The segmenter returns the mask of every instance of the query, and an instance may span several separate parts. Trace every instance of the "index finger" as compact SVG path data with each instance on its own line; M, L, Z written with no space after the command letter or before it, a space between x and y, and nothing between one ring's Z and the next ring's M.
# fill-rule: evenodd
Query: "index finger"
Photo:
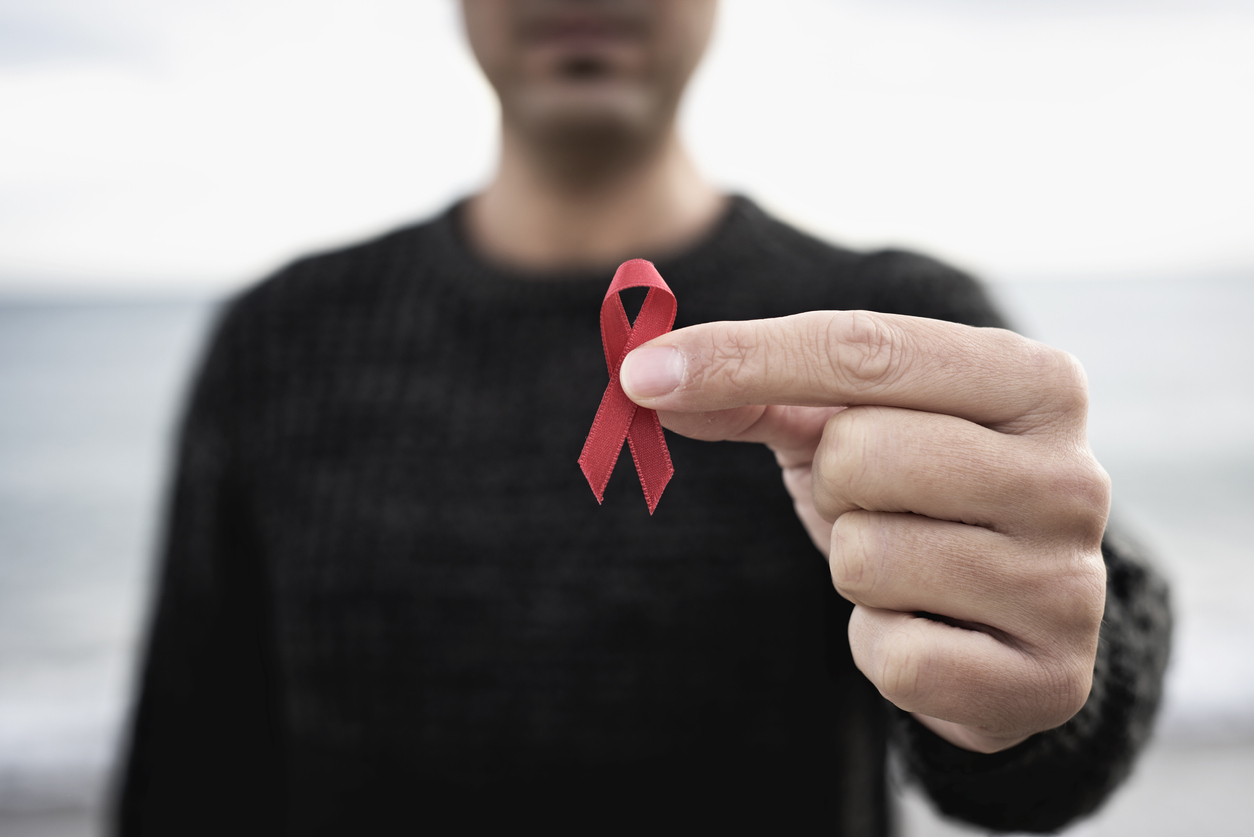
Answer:
M1042 413L1077 412L1082 419L1087 403L1084 373L1072 356L1003 329L977 328L938 320L865 311L820 311L773 319L706 323L670 332L634 350L623 362L619 377L628 396L639 405L661 411L710 412L750 405L840 406L883 405L952 415L1009 432L1028 432Z

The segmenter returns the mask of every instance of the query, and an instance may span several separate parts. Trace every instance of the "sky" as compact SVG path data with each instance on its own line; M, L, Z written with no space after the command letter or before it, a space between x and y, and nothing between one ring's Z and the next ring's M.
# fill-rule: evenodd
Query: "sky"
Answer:
M698 163L715 182L830 240L857 247L906 246L937 254L994 281L1254 275L1254 2L1230 0L724 0L714 44L686 102L682 129ZM461 38L457 3L443 0L0 0L0 292L135 292L238 288L309 250L337 246L436 212L492 175L496 107Z

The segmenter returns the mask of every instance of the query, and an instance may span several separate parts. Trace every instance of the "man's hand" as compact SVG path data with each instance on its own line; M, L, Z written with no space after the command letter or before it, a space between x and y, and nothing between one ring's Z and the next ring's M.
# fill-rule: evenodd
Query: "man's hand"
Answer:
M834 586L854 607L848 633L855 663L885 697L957 746L986 753L1003 749L1072 718L1088 696L1105 594L1105 571L1100 546L1109 506L1109 478L1090 453L1085 434L1087 395L1085 375L1075 358L1005 330L968 327L935 320L864 312L815 312L771 320L710 323L673 331L635 350L624 360L620 379L631 400L658 411L665 427L693 439L761 442L773 449L799 516L819 550L828 555Z

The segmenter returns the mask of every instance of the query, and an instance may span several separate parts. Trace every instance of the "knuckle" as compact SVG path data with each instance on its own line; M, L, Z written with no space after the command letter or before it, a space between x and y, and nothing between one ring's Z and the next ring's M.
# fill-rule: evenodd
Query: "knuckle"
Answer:
M832 531L832 547L830 559L830 569L833 583L837 590L854 598L870 593L875 587L878 564L866 515L856 512L848 512L838 517Z
M718 339L713 339L709 348L708 362L701 366L699 387L714 383L720 390L736 393L746 389L749 368L759 350L759 343L746 334L741 329L736 328L729 330Z
M858 477L869 467L869 459L875 449L877 428L875 418L880 409L873 407L854 407L842 411L831 418L826 425L823 440L827 454L831 462L833 475L849 481Z
M873 414L876 408L854 407L842 411L831 417L826 424L814 460L813 497L816 509L828 520L835 521L846 508L842 499L850 491L865 483L872 467L871 458L876 447Z
M1111 480L1106 471L1092 458L1088 456L1086 466L1078 474L1074 475L1069 486L1080 511L1079 517L1087 524L1086 529L1091 541L1100 542L1108 518L1111 500Z
M1090 453L1083 451L1072 457L1065 457L1052 468L1047 469L1044 477L1048 494L1058 503L1063 532L1070 537L1075 537L1087 544L1099 543L1104 532L1111 501L1111 480L1107 473Z
M878 664L878 677L874 683L884 697L899 707L908 710L920 702L922 690L921 686L926 662L917 628L904 626L895 630L889 637Z
M1087 414L1089 402L1087 374L1078 358L1069 352L1059 351L1057 357L1056 385L1058 389L1060 402L1068 411L1082 416Z
M1043 672L1040 689L1043 720L1046 726L1053 727L1065 723L1077 714L1086 702L1091 691L1093 675L1093 660L1078 653L1071 658L1050 666Z
M1055 574L1057 587L1054 599L1058 610L1057 618L1068 628L1067 633L1089 639L1097 635L1104 613L1106 590L1106 568L1099 551L1090 552L1085 551L1072 556L1064 570Z
M1041 569L1030 596L1041 604L1040 641L1033 655L1040 667L1034 692L1043 698L1040 705L1057 716L1057 723L1066 722L1083 704L1091 684L1092 670L1104 613L1106 593L1106 570L1099 551L1078 551Z
M873 313L864 311L852 311L846 316L834 317L829 320L821 339L828 370L835 378L855 392L863 392L890 386L900 374L900 356L904 335L884 318Z
M1082 418L1087 415L1089 400L1087 375L1080 361L1071 353L1032 341L1031 348L1033 365L1039 369L1044 382L1045 395L1052 410L1068 415L1072 415Z
M1055 350L1057 373L1057 377L1060 385L1076 391L1083 397L1087 395L1088 383L1087 375L1080 360L1072 353L1062 350Z

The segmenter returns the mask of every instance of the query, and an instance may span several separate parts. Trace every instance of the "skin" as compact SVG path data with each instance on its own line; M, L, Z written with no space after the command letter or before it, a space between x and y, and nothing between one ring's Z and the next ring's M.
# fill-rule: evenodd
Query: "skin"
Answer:
M1100 545L1109 505L1109 479L1090 453L1085 434L1087 391L1083 370L1071 356L1006 331L866 312L815 312L773 320L704 324L666 334L630 354L620 370L625 391L637 404L658 410L666 428L696 439L762 443L773 449L801 522L828 561L836 590L855 605L848 630L855 663L884 696L956 746L985 753L1004 749L1072 718L1088 696L1106 590ZM699 240L719 216L726 199L699 177L678 140L674 121L682 92L710 37L715 3L704 0L463 0L464 21L472 49L501 100L501 159L494 181L469 203L464 221L471 242L485 257L524 271L612 265L629 257L663 255Z
M465 218L467 235L483 255L503 265L539 272L586 267L604 268L636 256L659 258L697 241L717 222L727 199L700 177L677 136L676 117L683 89L705 50L712 30L716 3L705 0L463 0L463 18L470 46L500 100L501 146L498 170L488 187L469 202Z
M802 524L829 561L834 587L855 605L848 630L855 663L881 693L951 743L978 752L997 752L1069 720L1087 700L1104 603L1105 571L1100 547L1109 505L1109 478L1090 453L1085 434L1087 391L1084 373L1072 356L1001 329L979 329L933 320L865 312L815 312L770 320L702 324L666 334L627 355L620 372L625 392L639 405L658 410L664 427L695 439L759 442L773 449Z

